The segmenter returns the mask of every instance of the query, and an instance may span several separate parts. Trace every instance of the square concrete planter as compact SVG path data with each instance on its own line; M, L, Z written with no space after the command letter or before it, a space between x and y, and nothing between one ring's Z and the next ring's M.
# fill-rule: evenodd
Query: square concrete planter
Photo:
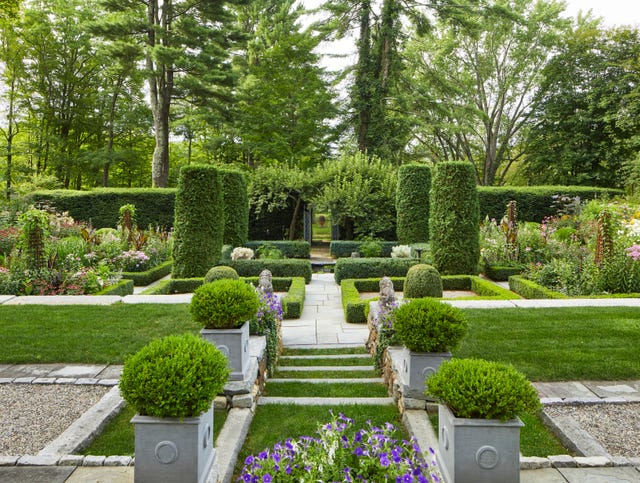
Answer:
M524 425L519 418L503 422L492 419L468 419L455 417L447 406L439 405L439 441L440 469L447 482L464 483L518 483L520 472L519 452L520 446L520 430Z
M437 353L433 353L413 352L405 348L402 364L403 380L406 386L404 396L424 400L429 398L425 394L426 385L425 384L426 379L435 373L443 362L451 359L451 352Z
M249 337L250 325L248 320L240 328L230 329L201 329L200 333L203 338L217 347L227 358L231 371L230 380L244 380L246 375L249 364Z
M179 419L180 418L160 418L137 415L131 420L135 427L135 460L134 479L135 483L201 483L205 482L212 466L215 452L213 448L213 403L208 411L201 413L199 417Z

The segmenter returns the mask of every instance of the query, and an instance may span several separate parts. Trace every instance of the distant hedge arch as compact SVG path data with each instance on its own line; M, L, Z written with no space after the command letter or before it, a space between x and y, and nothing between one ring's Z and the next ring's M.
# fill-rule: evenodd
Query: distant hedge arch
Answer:
M192 165L183 167L180 172L175 202L174 240L173 255L173 278L185 278L204 277L208 270L218 262L223 242L224 224L224 210L222 184L220 173L217 169L209 165Z
M398 173L398 184L396 195L397 226L396 231L399 244L405 244L427 242L429 238L429 219L430 205L431 171L430 166L415 163L400 166Z
M430 216L430 241L433 264L442 275L469 274L476 274L480 254L479 239L479 207L474 168L472 164L467 162L444 162L436 165L433 178L430 202L431 207Z

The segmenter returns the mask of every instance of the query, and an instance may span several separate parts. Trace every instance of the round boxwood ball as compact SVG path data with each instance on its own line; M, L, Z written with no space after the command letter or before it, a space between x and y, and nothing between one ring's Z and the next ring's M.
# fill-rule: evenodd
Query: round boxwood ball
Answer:
M212 282L216 280L225 279L239 279L239 275L234 268L227 266L215 266L208 271L204 278L204 283L208 283Z
M194 417L209 409L215 396L222 391L229 377L226 357L212 344L192 334L186 334L179 336L170 336L152 341L125 361L119 385L122 398L141 415L164 418L169 417L175 418Z
M443 288L440 274L435 267L425 264L417 264L408 269L405 281L403 293L405 298L442 297L443 292Z
M431 298L423 298L413 300L400 306L395 312L395 320L393 324L397 336L407 348L415 352L447 352L457 345L467 331L467 321L462 311L454 307Z
M259 307L259 296L253 287L242 280L222 279L201 285L195 290L190 305L190 311L194 320L200 323L207 329L221 329L236 328L240 326L246 321L254 317Z

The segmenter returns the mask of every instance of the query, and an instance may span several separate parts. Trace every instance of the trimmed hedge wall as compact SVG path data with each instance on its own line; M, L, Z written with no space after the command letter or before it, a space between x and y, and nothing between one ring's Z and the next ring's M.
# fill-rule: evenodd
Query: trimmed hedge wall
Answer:
M335 240L330 242L330 253L332 257L339 258L350 258L352 252L358 252L361 245L366 242L360 241L351 241ZM401 244L396 241L379 241L382 245L382 257L390 257L392 248Z
M341 289L342 303L346 321L352 323L363 323L367 322L369 303L376 299L363 300L359 297L361 292L379 292L379 278L372 278L368 279L346 279L341 282ZM469 290L475 292L478 296L472 299L489 300L501 300L520 299L518 295L478 276L460 275L442 277L443 290ZM396 292L403 292L405 277L391 277Z
M398 173L398 184L396 195L397 224L396 231L399 244L408 244L429 241L429 222L431 179L431 168L424 164L408 164L400 166Z
M211 165L192 165L181 168L175 205L175 216L173 242L173 268L172 277L180 278L204 277L208 270L219 262L222 246L224 226L224 209L221 177L219 171Z
M536 283L519 276L511 276L509 279L509 284L510 290L520 295L526 299L565 299L569 297L562 293L551 290Z
M132 280L124 279L115 284L104 289L96 293L95 295L113 295L124 296L133 294L134 290L134 285Z
M518 275L522 273L525 268L524 266L518 267L511 266L493 265L485 265L484 272L486 276L490 279L494 281L508 281L509 277L514 275Z
M283 317L286 319L293 319L300 318L304 305L306 292L305 279L301 277L293 277L290 284L286 295L282 299Z
M553 196L560 194L572 197L579 196L582 201L596 198L611 197L624 195L624 191L615 189L575 186L538 186L516 187L485 187L479 186L478 191L481 218L483 219L487 216L499 220L505 215L507 203L511 200L516 200L518 209L518 221L525 221L540 222L546 217L556 215L556 210L552 208Z
M336 283L340 284L342 280L347 279L371 278L376 277L380 278L384 276L393 277L404 277L409 268L421 262L418 259L410 258L341 258L336 261L334 272L334 276Z
M310 260L292 259L273 260L269 259L258 260L226 260L224 264L235 269L238 274L242 277L257 277L265 269L269 269L274 277L303 277L306 283L311 283L312 269Z
M95 229L104 228L114 228L118 225L119 211L120 207L126 204L133 204L136 208L136 218L138 226L143 230L151 226L156 226L169 230L174 224L174 203L176 190L163 188L128 189L122 188L99 188L91 191L57 190L35 192L27 197L32 203L48 203L60 211L67 212L76 220L90 222Z
M443 275L470 274L477 274L477 266L480 255L479 236L479 209L474 166L469 162L443 162L436 165L432 185L430 204L430 243L432 262L433 266Z
M171 272L173 262L169 260L152 268L152 269L142 272L122 272L122 278L132 280L135 286L146 286L170 274Z
M247 182L244 174L236 170L224 169L220 169L219 172L221 177L223 193L224 213L224 228L223 243L236 247L240 246L248 240L249 210L249 203L247 189Z
M310 258L311 244L306 241L294 241L272 240L253 240L245 243L242 246L250 248L256 252L262 245L271 245L279 249L286 258L293 258L306 259Z

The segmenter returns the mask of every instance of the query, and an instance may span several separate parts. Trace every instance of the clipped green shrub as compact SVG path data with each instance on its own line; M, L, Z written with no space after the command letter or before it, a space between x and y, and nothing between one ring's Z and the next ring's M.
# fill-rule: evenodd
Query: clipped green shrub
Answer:
M410 267L419 263L418 259L394 258L341 258L336 261L334 272L334 276L336 283L340 283L343 279L383 277L383 276L394 277L404 277Z
M285 258L295 258L306 259L310 258L311 244L306 241L296 241L274 240L254 240L244 243L243 247L248 247L257 252L259 248L265 245L271 245L280 250Z
M301 317L302 310L304 306L306 291L305 280L301 277L293 277L290 284L287 294L282 297L283 319L293 319ZM274 291L276 288L274 283L274 285Z
M143 272L122 272L122 277L126 279L132 280L135 286L146 286L170 274L172 269L173 262L169 260Z
M396 195L397 224L396 231L400 244L407 244L425 242L429 239L429 222L431 179L431 170L429 166L424 164L407 164L400 166L398 173L398 184Z
M427 392L449 408L457 418L465 418L509 420L524 412L532 412L540 408L540 404L536 390L523 375L511 366L500 363L476 359L455 359L443 363L437 372L426 381Z
M430 220L429 224L431 253L433 264L442 275L470 274L476 274L480 255L479 236L479 209L474 167L470 162L444 162L436 165L432 186L430 202Z
M110 295L123 296L130 295L134 293L134 282L131 280L124 279L115 284L107 287L99 291L94 295Z
M442 281L439 272L433 266L425 264L418 264L409 268L406 275L403 294L405 298L442 297L443 291Z
M208 271L204 278L204 283L209 283L217 280L224 279L238 279L239 277L238 273L231 267L227 266L215 266Z
M518 275L524 271L525 267L521 265L517 266L511 265L494 265L486 264L484 268L484 272L487 277L492 280L497 281L508 281L509 277L513 275Z
M155 340L144 347L125 361L119 385L122 398L140 414L154 417L175 418L196 417L202 412L207 411L216 395L221 392L229 377L226 358L215 346L192 334L185 334L180 336L171 336Z
M521 276L509 276L509 289L526 299L559 299L568 298L568 296L560 292L557 292L540 285Z
M359 248L360 255L367 258L377 258L382 257L383 246L382 241L374 240L363 241Z
M222 194L222 184L218 171L211 165L191 165L181 168L175 203L175 211L173 257L174 262L172 276L176 278L184 278L203 277L211 267L218 263L222 246L224 223L224 208Z
M458 344L467 331L467 321L462 311L448 304L429 298L424 298L413 300L400 306L395 312L394 328L398 337L409 350L416 352L448 352Z
M330 242L330 253L332 257L339 258L351 257L352 252L360 252L360 248L364 242L362 241L354 241L334 240ZM382 248L381 257L389 257L393 247L398 245L398 242L392 241L381 241Z
M246 179L243 173L235 170L221 169L219 172L221 177L223 193L224 213L224 228L223 243L235 246L241 246L248 240L249 218L249 204Z
M241 277L257 277L263 270L267 269L271 271L273 277L303 277L306 283L310 283L312 274L311 260L291 259L274 260L266 259L260 259L258 260L228 260L225 264L235 269Z
M256 314L259 306L259 300L258 295L254 288L243 280L222 279L202 285L195 290L190 305L190 312L194 320L202 325L207 329L214 329L237 328Z

